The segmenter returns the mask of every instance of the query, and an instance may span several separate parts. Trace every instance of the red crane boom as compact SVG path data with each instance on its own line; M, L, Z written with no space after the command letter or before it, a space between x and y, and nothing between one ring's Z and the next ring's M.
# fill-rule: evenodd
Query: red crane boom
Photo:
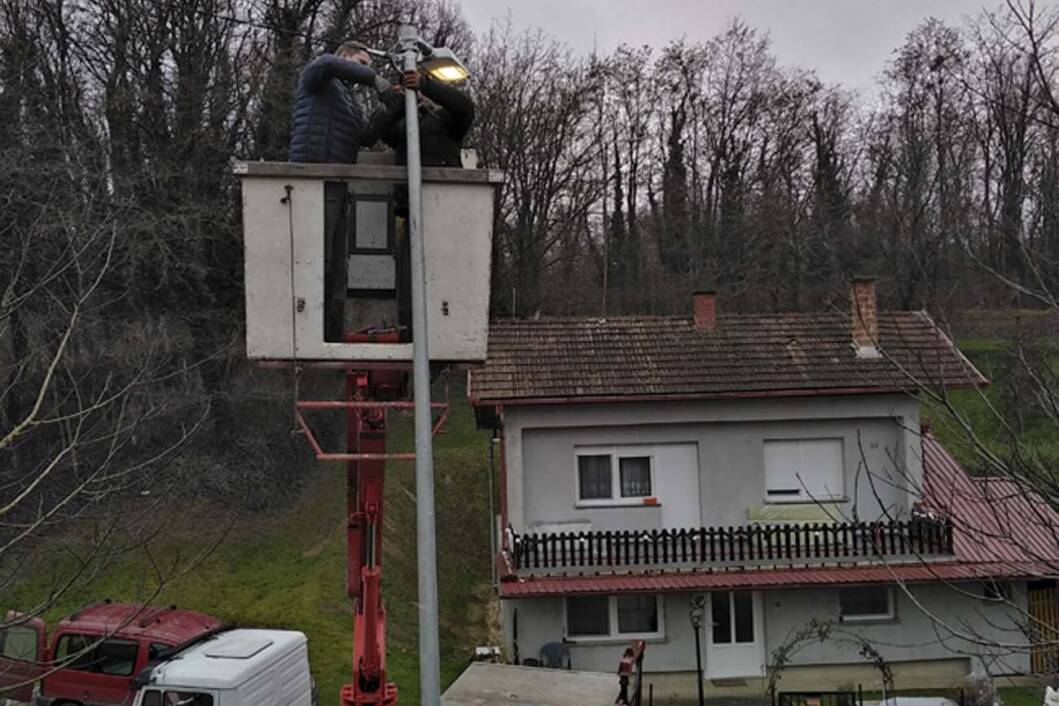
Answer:
M397 685L386 681L385 608L381 597L383 500L386 448L386 406L375 406L372 401L392 400L404 393L406 374L398 371L349 371L347 375L347 401L364 405L347 407L347 454L368 458L347 461L347 591L354 604L353 681L342 688L341 701L343 706L371 705L386 706L397 703Z

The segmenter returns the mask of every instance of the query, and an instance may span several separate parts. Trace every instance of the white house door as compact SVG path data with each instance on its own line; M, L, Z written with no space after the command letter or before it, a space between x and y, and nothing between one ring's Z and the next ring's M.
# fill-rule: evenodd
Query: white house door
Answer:
M707 678L744 677L755 677L764 675L764 654L761 593L754 591L718 591L709 593L707 621L704 627L706 633L707 655L704 671Z

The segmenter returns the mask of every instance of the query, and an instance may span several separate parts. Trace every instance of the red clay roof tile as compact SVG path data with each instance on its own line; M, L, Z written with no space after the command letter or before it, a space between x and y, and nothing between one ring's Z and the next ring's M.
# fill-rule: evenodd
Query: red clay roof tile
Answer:
M878 317L881 358L858 358L852 344L849 314L767 314L719 316L716 332L696 331L690 318L664 317L584 318L494 321L490 327L488 360L469 375L469 398L479 404L587 399L683 396L770 395L914 390L917 380L929 386L964 387L989 384L924 312L880 312Z

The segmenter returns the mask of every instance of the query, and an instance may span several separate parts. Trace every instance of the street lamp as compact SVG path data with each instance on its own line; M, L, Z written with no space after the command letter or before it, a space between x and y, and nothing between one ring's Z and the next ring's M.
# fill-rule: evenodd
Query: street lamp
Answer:
M418 64L419 68L427 73L433 78L448 83L458 83L467 79L470 74L468 70L451 49L444 47L431 48L433 49L422 57Z
M426 275L422 222L422 173L417 90L405 90L408 202L409 207L408 228L410 244L412 287L413 374L417 529L419 666L421 702L422 706L440 706L440 649L439 644L436 547L430 377L430 360L428 346ZM451 51L432 47L420 40L414 26L406 24L399 29L397 50L403 72L416 71L419 66L442 80L466 79L468 72Z
M408 235L410 243L412 304L414 414L418 581L418 618L420 691L422 706L440 706L440 654L438 625L437 571L433 463L429 341L427 321L426 271L422 227L422 172L417 90L404 90L406 136L408 207ZM431 46L420 39L414 26L406 24L399 28L397 47L392 55L377 49L368 49L369 55L387 58L404 73L421 70L440 81L450 83L463 81L469 77L469 71L449 48Z
M416 39L416 44L419 54L417 67L435 79L447 83L459 83L469 78L470 72L453 51L446 47L432 47ZM397 67L403 63L403 51L399 45L397 57L385 51L373 48L369 48L365 50L371 56L393 62Z
M705 706L704 687L704 678L702 664L700 636L701 628L705 618L706 606L706 596L702 594L692 595L689 615L695 638L698 696L698 706Z

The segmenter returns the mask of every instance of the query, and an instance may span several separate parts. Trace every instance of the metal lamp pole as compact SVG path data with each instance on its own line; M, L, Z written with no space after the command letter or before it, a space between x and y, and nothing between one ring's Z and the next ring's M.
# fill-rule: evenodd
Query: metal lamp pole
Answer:
M405 108L409 210L408 233L410 239L412 295L414 421L415 425L418 586L418 633L421 704L425 706L440 706L440 652L439 645L436 550L430 376L424 246L422 224L422 184L417 91L405 90ZM419 52L417 31L412 25L403 25L398 34L403 71L416 71Z
M705 615L705 596L701 595L694 595L691 600L691 609L689 615L693 629L695 638L695 645L697 674L698 702L699 706L705 706L704 685L704 676L703 672L700 637L701 629Z

